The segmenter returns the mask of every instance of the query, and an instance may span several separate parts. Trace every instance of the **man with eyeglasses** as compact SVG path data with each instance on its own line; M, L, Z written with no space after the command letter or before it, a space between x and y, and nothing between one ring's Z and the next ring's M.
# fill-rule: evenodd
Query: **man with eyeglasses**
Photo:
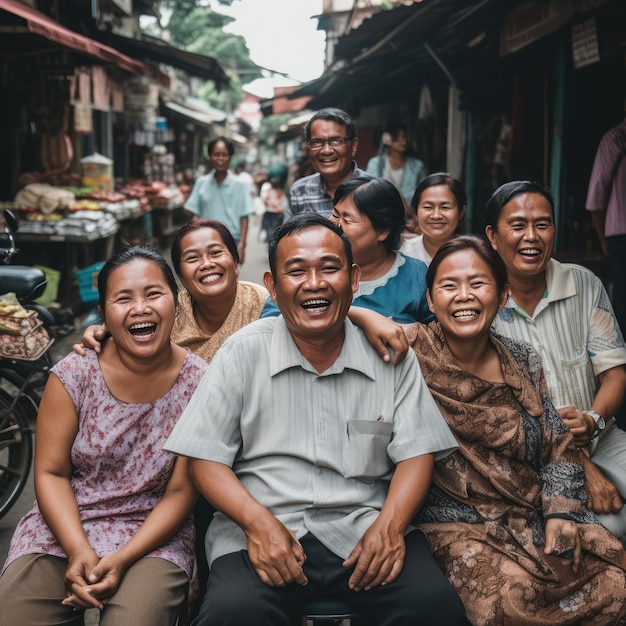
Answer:
M364 173L354 161L358 146L357 129L354 121L345 111L335 108L324 108L314 114L305 127L308 154L316 173L302 178L294 182L290 189L290 206L285 213L285 219L298 213L309 211L317 212L325 217L329 217L333 207L333 199L335 191L342 182L352 176Z

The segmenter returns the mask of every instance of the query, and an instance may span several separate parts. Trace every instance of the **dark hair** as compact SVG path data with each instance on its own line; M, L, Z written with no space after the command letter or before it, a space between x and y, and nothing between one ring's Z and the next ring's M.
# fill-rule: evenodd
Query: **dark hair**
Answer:
M221 136L214 139L209 142L208 147L207 154L210 156L214 149L216 145L220 142L224 143L231 158L234 154L235 149L234 148L234 144L226 137Z
M307 141L311 139L311 125L317 120L331 121L346 127L347 135L351 138L355 138L357 135L357 129L355 121L343 110L329 107L319 110L310 118L305 127L305 136Z
M177 302L178 292L178 285L171 269L164 257L153 248L146 246L128 246L115 254L108 260L98 274L98 281L99 303L101 310L105 312L105 306L108 284L111 273L118 268L136 259L143 259L155 263L161 270L173 294L175 303Z
M309 228L321 226L329 229L342 239L343 244L350 273L352 272L353 258L351 245L349 240L340 227L318 213L312 211L308 211L294 215L282 224L275 230L268 243L268 253L270 270L275 281L276 279L276 254L278 245L281 239L292 234Z
M396 139L401 131L404 131L408 136L408 130L407 125L397 120L393 120L386 124L384 132L389 133L393 139Z
M237 265L239 264L239 257L236 242L228 228L221 222L212 219L204 220L192 219L181 227L174 238L171 245L170 255L172 264L177 275L181 277L181 270L180 270L182 254L182 240L184 236L191 232L207 228L216 231Z
M428 175L420 182L415 191L410 204L411 208L416 212L422 195L425 190L431 187L446 185L455 198L460 212L464 206L467 206L467 198L465 190L463 186L458 179L446 172L439 172Z
M501 258L485 239L474 235L462 235L451 240L441 245L432 260L427 270L426 277L427 288L429 292L432 290L436 273L443 260L452 254L461 251L468 250L472 250L488 265L495 280L499 292L505 289L507 284L507 277L506 268Z
M357 175L347 179L338 186L333 201L335 206L344 199L350 198L358 210L369 218L376 231L389 230L389 234L383 243L388 250L395 251L399 249L401 241L401 235L406 223L405 210L401 195L396 187L390 182L381 178L375 178L368 175Z
M538 183L526 180L510 181L503 184L494 191L487 203L484 215L484 226L490 226L495 230L500 216L505 205L509 203L516 196L522 194L538 194L544 197L550 205L553 219L554 219L554 200L550 192Z

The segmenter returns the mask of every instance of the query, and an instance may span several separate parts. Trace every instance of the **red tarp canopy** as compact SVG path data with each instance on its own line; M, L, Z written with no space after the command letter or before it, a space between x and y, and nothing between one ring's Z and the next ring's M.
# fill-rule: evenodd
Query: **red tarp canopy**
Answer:
M89 38L66 28L35 9L17 0L0 0L0 9L25 20L28 31L51 41L59 45L76 51L106 63L113 64L130 73L141 75L149 72L146 65L127 56L110 47Z

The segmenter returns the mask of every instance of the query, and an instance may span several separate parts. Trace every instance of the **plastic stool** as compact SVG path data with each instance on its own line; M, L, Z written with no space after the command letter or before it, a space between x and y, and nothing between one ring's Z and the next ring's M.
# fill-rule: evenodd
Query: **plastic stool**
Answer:
M351 605L339 599L331 597L323 597L323 596L310 601L306 606L304 612L305 618L319 624L334 624L341 620L359 617L359 614L355 611Z

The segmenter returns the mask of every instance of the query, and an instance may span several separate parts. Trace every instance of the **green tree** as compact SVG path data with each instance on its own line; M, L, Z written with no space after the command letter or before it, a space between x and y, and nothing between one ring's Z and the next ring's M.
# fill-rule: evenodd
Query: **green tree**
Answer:
M212 106L223 110L232 111L243 99L242 85L262 75L260 68L252 61L244 38L224 31L224 27L235 20L214 10L209 6L201 6L198 0L185 0L187 1L163 2L158 28L161 37L165 31L169 40L178 47L187 51L212 57L223 67L230 79L230 87L225 88L219 93L213 82L207 82L201 87L197 95ZM223 0L220 4L230 4L229 0ZM167 14L167 22L163 23Z

